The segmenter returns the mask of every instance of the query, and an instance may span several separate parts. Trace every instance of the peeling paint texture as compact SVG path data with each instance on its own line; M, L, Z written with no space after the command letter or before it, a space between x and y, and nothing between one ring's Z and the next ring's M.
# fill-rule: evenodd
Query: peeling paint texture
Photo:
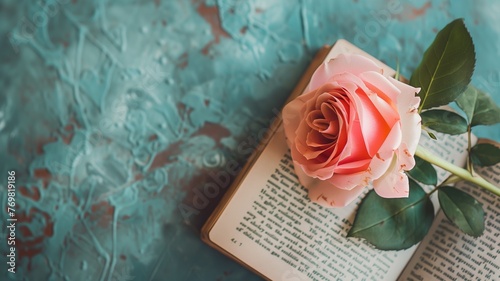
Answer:
M463 17L476 44L477 62L473 84L493 95L499 104L500 2L494 0L474 1L397 1L256 0L244 1L214 0L88 0L0 0L0 191L2 227L7 218L7 171L16 171L17 259L16 275L8 274L6 267L8 246L4 238L0 244L0 280L259 280L253 274L202 243L199 237L200 228L264 133L317 50L343 37L394 67L399 60L402 75L409 76L438 30L455 18ZM500 127L479 128L478 135L500 141ZM7 228L1 227L0 236L8 237Z

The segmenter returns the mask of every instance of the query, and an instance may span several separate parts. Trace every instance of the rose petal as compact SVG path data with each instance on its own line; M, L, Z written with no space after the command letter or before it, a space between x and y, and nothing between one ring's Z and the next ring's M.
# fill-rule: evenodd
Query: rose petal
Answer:
M376 193L380 196L386 198L400 198L409 196L409 185L408 178L405 173L400 170L398 164L397 155L394 155L393 159L390 166L387 170L385 174L378 179L373 181L373 186Z
M343 207L347 205L355 199L361 194L365 187L361 186L353 188L350 190L345 190L337 188L326 181L315 179L308 176L299 168L295 170L301 184L308 189L308 195L311 200L312 201L321 205L325 207Z
M358 185L368 185L371 181L380 177L386 172L390 165L396 149L399 145L401 141L401 131L398 126L394 126L381 148L374 158L371 161L369 168L362 172L351 174L334 174L328 181L335 186L347 189L351 189Z
M299 113L304 105L306 100L300 98L296 98L290 102L283 108L282 112L283 124L288 143L291 144L292 141L296 139L296 131L301 121L301 117ZM308 94L303 96L312 98L314 96L312 92Z
M322 152L329 148L336 143L334 139L328 139L325 135L320 132L314 130L310 130L306 137L306 145L317 150L314 151L322 151Z
M402 91L391 82L393 81L389 79L378 72L368 71L360 74L360 78L364 81L368 88L374 92L388 103L395 103L397 100L397 98Z
M396 80L392 78L389 78L400 91L401 91L401 95L398 96L397 105L401 120L401 126L403 138L402 142L406 144L409 151L414 154L420 138L421 132L421 125L420 127L421 118L418 112L418 107L420 102L420 98L415 96L420 90L420 88L415 88Z
M301 161L303 157L299 154L294 154L294 151L292 151L292 158L295 160L294 165L296 167L300 167L305 173L311 177L317 178L323 180L325 180L332 177L336 163L324 163L326 162L318 163L314 163L310 161Z
M392 77L388 77L386 78L392 82L395 87L396 87L403 93L409 94L410 98L414 96L414 94L418 94L419 93L421 89L420 88L416 88L400 81L395 79ZM413 104L416 106L418 106L418 104ZM410 95L410 93L413 93L413 95Z
M413 154L415 153L421 134L421 118L417 111L416 107L405 107L404 111L400 110L401 124L401 128L403 137L402 142L406 144L409 151ZM420 98L414 98L418 100Z
M360 75L367 86L374 94L368 96L372 101L374 105L379 111L386 122L391 127L396 122L400 120L398 109L396 103L397 103L397 99L401 92L391 81L395 79L389 80L384 76L379 73L375 72L367 72Z
M355 75L358 75L363 72L370 71L377 71L382 72L381 68L376 65L373 61L369 59L359 55L346 55L342 54L331 60L320 65L316 71L315 71L307 88L306 91L317 88L324 84L328 81L330 81L332 77L338 74L345 73L351 73Z
M375 156L370 164L370 168L372 175L372 179L377 179L384 174L389 167L391 163L392 157L394 156L396 148L398 147L401 142L401 130L398 123L392 129L378 152Z
M402 143L398 150L398 156L397 160L398 160L397 164L400 169L403 170L407 171L412 169L415 165L414 153L411 153L406 144L407 143Z
M349 143L348 147L350 148L349 154L341 155L336 170L337 173L354 173L359 172L365 170L368 166L371 159L366 149L366 144L364 141L359 122L353 122L353 124L350 124L350 130L348 134L348 139Z
M360 134L356 136L349 136L350 139L360 137L364 139L366 150L368 153L369 157L373 157L383 142L395 122L399 120L394 108L386 104L384 100L378 99L376 97L360 78L349 73L345 73L334 78L341 85L349 85L347 91L350 98L350 107L354 110L354 114L359 117L353 122L359 122L361 130ZM392 90L399 92L396 87ZM384 76L379 76L383 79L387 80ZM369 96L374 96L373 101ZM352 122L348 124L351 126Z
M386 121L382 114L376 106L372 103L368 103L368 98L363 96L363 106L358 109L359 115L359 121L362 127L362 135L366 144L367 151L370 156L374 156L379 149L383 143L386 137L389 133L395 122L395 120L392 121L392 123L386 123ZM391 115L392 111L382 112L387 115Z
M350 174L335 174L331 178L327 180L330 184L339 188L340 189L349 190L353 189L358 186L367 186L372 178L372 175L369 169L365 170L366 171Z
M344 207L360 196L359 195L364 191L364 186L359 186L351 190L347 190L339 189L331 185L327 182L318 180L317 185L313 185L309 190L308 197L314 202L325 207Z

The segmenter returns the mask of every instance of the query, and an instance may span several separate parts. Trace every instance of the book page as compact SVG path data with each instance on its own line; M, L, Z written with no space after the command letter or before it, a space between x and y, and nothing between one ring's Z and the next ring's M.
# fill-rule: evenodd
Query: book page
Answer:
M485 222L485 230L482 236L476 238L466 235L456 228L446 217L443 212L439 212L427 237L420 245L413 258L401 276L400 280L500 280L500 197L467 183L458 183L457 187L467 192L483 204L483 209L486 213ZM496 185L500 184L500 163L495 166L476 169L477 173Z
M209 234L210 240L223 248L234 257L272 280L346 280L352 279L379 280L396 280L415 250L415 246L403 251L378 251L361 240L345 237L354 220L355 211L361 200L359 199L344 208L326 209L308 200L306 189L300 185L294 171L282 127L280 126L259 158L244 179L230 202ZM464 165L464 144L466 140L462 137L441 137L439 142L423 139L423 143L440 152L446 159L459 165ZM442 152L443 147L451 150ZM441 173L440 178L444 179L445 174Z
M346 234L352 224L359 199L347 207L335 209L326 209L310 201L307 196L307 191L298 183L286 143L283 130L279 127L277 132L244 180L229 204L209 234L210 240L224 248L234 256L272 280L334 280L338 277L342 280L354 279L379 280L388 280L396 278L412 254L412 249L398 252L387 252L375 250L359 239L347 239Z

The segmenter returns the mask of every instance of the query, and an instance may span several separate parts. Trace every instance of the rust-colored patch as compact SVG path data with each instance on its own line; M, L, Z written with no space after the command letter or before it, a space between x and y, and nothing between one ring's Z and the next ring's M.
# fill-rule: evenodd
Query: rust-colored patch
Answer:
M179 64L178 65L179 68L181 69L185 69L188 65L188 61L186 60L184 61L183 61Z
M417 8L409 4L405 4L403 7L403 12L395 16L401 21L406 21L413 20L417 18L425 15L428 9L432 6L431 2L426 2L421 8Z
M220 143L221 139L227 137L231 135L230 131L225 127L216 123L206 122L203 127L201 127L198 131L193 134L193 136L205 135L213 139L218 143Z
M28 237L33 235L33 234L29 228L25 225L23 225L19 227L19 231L23 237Z
M265 12L264 11L264 9L258 7L256 8L255 9L255 13L258 14Z
M34 169L34 177L40 179L50 179L51 175L48 169L44 168Z
M28 269L31 269L31 258L39 254L43 251L43 243L45 239L53 236L54 230L54 224L49 214L40 210L32 207L29 211L19 212L17 215L19 235L16 240L16 244L19 256L20 259L29 258ZM36 231L32 231L28 226L33 220L39 221L42 216L44 220L44 225Z
M185 104L183 103L177 103L176 106L178 111L182 113L183 112L185 112L187 108Z
M68 145L69 144L71 143L72 139L74 136L74 126L71 124L69 124L64 127L64 131L65 131L61 137L64 143Z
M419 17L424 15L431 6L431 2L427 2L425 5L420 8L419 9L415 8L412 9L412 15L415 17L413 18Z
M94 212L103 212L106 214L113 215L114 213L114 207L107 202L106 201L102 201L102 202L94 204L91 207L91 211Z
M179 63L176 65L181 69L183 69L187 67L188 65L188 53L186 52L182 54L179 59Z
M41 195L39 190L36 186L32 186L29 190L26 186L22 186L18 188L20 189L19 190L22 195L35 201L39 201L41 197Z
M136 174L134 177L134 179L135 181L139 181L143 179L144 177L144 175L142 174Z
M44 189L46 189L52 176L49 170L45 168L34 169L34 177L38 179L41 179L43 184Z
M111 205L106 201L101 201L103 202L96 203L91 206L91 211L90 213L86 213L85 216L88 217L91 221L95 221L99 227L105 228L109 226L111 223L114 215L115 209L115 207Z
M72 194L71 196L72 202L76 205L74 206L78 206L79 204L79 202L78 197L74 194Z
M173 162L171 156L176 154L179 152L180 148L181 142L176 142L169 146L168 148L161 152L157 153L153 161L152 162L148 172L160 167L162 167L167 164Z
M209 55L209 52L211 48L214 44L214 41L211 41L205 45L201 50L201 53L206 56Z
M230 38L230 35L222 28L221 23L219 16L219 10L217 6L208 6L204 3L200 3L200 4L197 8L197 12L209 23L211 27L212 33L215 39L215 43L219 43L220 42L220 38L223 37Z
M49 137L47 138L43 138L36 141L36 153L39 154L43 154L43 147L47 144L58 141L56 137Z

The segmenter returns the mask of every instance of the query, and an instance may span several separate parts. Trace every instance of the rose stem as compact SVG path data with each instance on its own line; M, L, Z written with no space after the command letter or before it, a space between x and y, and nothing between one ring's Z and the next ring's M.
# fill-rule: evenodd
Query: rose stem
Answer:
M499 196L500 196L500 189L487 181L483 178L479 176L474 176L468 171L455 165L448 162L434 155L419 145L416 150L415 155L420 157L428 162L444 169L454 174L463 179L482 187Z

